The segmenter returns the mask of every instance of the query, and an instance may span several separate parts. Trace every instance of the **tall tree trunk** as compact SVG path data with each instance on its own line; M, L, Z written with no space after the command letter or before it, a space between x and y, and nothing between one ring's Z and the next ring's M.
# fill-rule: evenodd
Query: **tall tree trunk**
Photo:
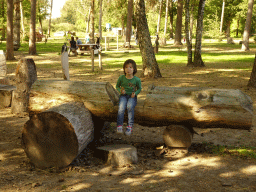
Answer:
M192 4L190 4L191 11L190 12L190 32L191 42L192 44L193 32L193 26L194 18L193 14L194 6L195 6L193 2Z
M190 6L190 0L186 0L185 5L186 16L185 17L185 31L186 35L187 51L187 59L188 57L187 66L193 65L192 64L192 46L191 39L192 39L189 28L190 16L189 8Z
M5 21L5 12L6 14L5 5L5 0L3 0L0 2L2 3L1 6L2 11L1 9L1 15L3 19L3 23L5 23L6 19ZM2 26L2 39L5 40L5 34L6 28L4 24Z
M130 47L130 43L132 28L132 23L133 7L133 0L128 0L128 10L127 19L126 34L126 46L129 47Z
M101 40L102 38L102 0L99 0L99 36Z
M144 0L136 0L135 2L136 11L137 31L139 44L140 50L142 56L143 68L143 72L144 76L152 77L153 78L162 77L160 70L157 63L152 45L146 16L145 9L145 4Z
M96 43L94 41L94 5L95 1L93 0L91 0L91 7L90 22L91 20L90 29L90 43L94 43L92 44Z
M230 23L232 22L228 21L227 22L227 26L226 33L226 37L229 38L230 36Z
M161 16L163 4L163 0L160 0L159 4L160 2L159 13L158 17L157 30L157 34L159 34L161 22Z
M171 0L170 3L169 7L170 5L169 9L170 23L170 38L173 38L173 1Z
M31 14L30 25L30 29L29 46L29 54L34 55L38 54L36 52L36 0L31 0Z
M222 35L222 31L224 18L225 2L225 0L223 0L222 12L221 17L220 30L220 35Z
M122 15L122 36L125 36L125 22L124 15Z
M48 32L48 36L50 37L51 28L51 24L52 10L53 4L53 0L51 0L51 5L49 19Z
M166 11L165 18L165 22L164 35L166 39L167 26L168 20L169 4L169 0L166 0Z
M238 37L239 29L240 15L238 15L237 26L236 33L236 37Z
M22 1L20 1L20 9L21 19L22 33L22 39L24 39L25 35L24 19L23 8Z
M7 0L7 34L6 51L7 51L6 56L6 60L13 60L15 59L14 56L13 38L13 11L14 7L13 0Z
M198 18L197 22L196 37L195 51L194 56L194 61L193 66L197 67L201 67L205 66L201 56L201 45L202 41L203 23L203 19L205 3L206 0L200 0L198 8Z
M249 0L248 3L248 10L247 15L246 22L243 35L242 47L241 50L244 51L249 51L249 42L250 32L251 26L252 14L253 10L254 0Z
M90 31L90 25L91 11L91 6L90 6L88 14L87 24L86 33L89 33Z
M249 87L253 87L256 88L256 53L255 56L253 67L249 81L247 86Z
M183 0L178 0L177 11L176 29L175 32L175 45L182 45L181 41L182 33L182 20L183 4Z
M14 0L14 27L13 31L14 39L14 50L18 50L20 46L20 19L21 21L20 12L20 0Z

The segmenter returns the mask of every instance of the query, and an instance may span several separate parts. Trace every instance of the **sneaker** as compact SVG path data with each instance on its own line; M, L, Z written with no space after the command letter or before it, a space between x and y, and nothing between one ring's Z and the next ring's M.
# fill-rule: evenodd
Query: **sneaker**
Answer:
M125 133L125 135L130 136L132 132L132 128L133 127L127 126Z
M117 133L122 134L123 134L123 129L122 125L121 125L117 127Z

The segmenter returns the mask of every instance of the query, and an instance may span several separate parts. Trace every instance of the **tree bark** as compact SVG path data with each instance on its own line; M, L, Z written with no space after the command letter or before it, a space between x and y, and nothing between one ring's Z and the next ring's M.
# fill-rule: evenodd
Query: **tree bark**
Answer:
M17 77L15 78L16 82L15 83L17 88L18 89L13 92L12 104L11 109L12 113L17 114L22 116L27 114L28 110L29 97L30 89L33 83L36 81L37 77L36 67L34 62L33 59L28 59L24 58L18 61L15 76Z
M20 47L20 34L21 28L20 24L21 20L20 9L20 0L14 0L14 28L13 32L14 36L14 50L17 51Z
M161 17L163 4L163 0L160 0L159 5L160 3L159 8L158 20L157 27L157 34L159 34L161 22Z
M246 20L245 27L243 35L242 47L241 50L244 51L249 51L249 40L251 27L251 23L253 10L254 0L249 0L248 3L248 9L247 16Z
M86 33L90 33L90 24L91 10L91 5L88 12L87 26L86 31Z
M93 123L91 115L88 109L86 109L83 103L68 103L52 108L44 112L37 114L32 115L29 121L26 122L23 128L22 135L22 143L25 151L28 157L34 165L40 168L44 168L53 167L57 168L64 167L70 164L83 150L93 138Z
M31 0L31 12L30 25L30 29L29 46L29 54L34 55L36 55L37 54L36 49L36 0Z
M175 34L175 43L173 44L178 45L182 45L181 38L182 40L181 36L182 38L182 20L183 4L183 0L178 0L177 11L176 27Z
M190 14L189 10L190 4L190 0L186 0L185 9L186 13L185 20L185 31L186 35L187 51L187 56L188 60L187 62L187 66L193 65L192 58L192 37L190 35L189 25L190 23Z
M170 5L169 11L170 21L170 38L173 38L173 1L171 0Z
M22 1L20 1L20 9L21 19L22 33L22 39L24 39L25 35L24 19L23 8Z
M196 67L204 67L205 65L202 59L201 54L201 45L202 41L203 23L203 19L205 3L205 0L200 0L199 4L198 13L197 27L196 32L196 42L195 46L194 61L193 66Z
M151 40L150 34L149 32L147 20L145 12L145 4L144 0L136 0L136 13L137 29L138 39L140 50L142 56L143 68L143 75L146 76L153 78L162 77L161 73L157 63L152 45Z
M7 34L6 51L6 59L9 60L13 60L15 59L14 54L13 37L13 11L14 7L13 0L7 0Z
M164 35L164 38L166 38L167 27L168 19L169 5L169 0L166 0L166 8L165 21Z
M1 9L1 15L3 19L3 23L5 23L6 19L5 21L5 15L6 11L5 6L5 0L2 0L1 3L1 7L2 11ZM6 29L5 25L2 25L2 39L0 40L5 40L6 38L5 37L5 33Z
M126 34L126 47L130 48L130 43L132 28L132 24L133 8L133 0L128 0L128 4L127 19Z
M222 31L224 19L224 15L225 5L225 0L223 0L222 10L221 17L220 30L220 35L222 35Z
M51 24L52 10L53 4L53 0L51 0L51 4L50 11L49 19L48 32L48 36L50 37L51 28Z
M247 86L250 87L256 87L256 53L255 56L253 67L249 81Z
M95 43L94 38L94 0L91 0L91 7L90 22L91 22L90 25L90 43L94 44Z
M99 36L101 40L102 38L102 0L99 0Z

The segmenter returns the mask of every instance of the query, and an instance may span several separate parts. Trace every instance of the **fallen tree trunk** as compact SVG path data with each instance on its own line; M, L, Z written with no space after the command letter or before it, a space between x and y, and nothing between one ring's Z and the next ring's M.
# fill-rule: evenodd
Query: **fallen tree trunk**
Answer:
M252 102L249 96L238 90L199 88L181 87L183 88L167 87L155 87L149 91L145 99L138 99L138 103L135 109L135 123L146 126L167 126L171 124L182 124L195 127L208 128L212 127L221 128L250 129L252 124ZM41 111L60 104L71 101L82 101L93 115L102 120L112 122L116 122L118 107L118 92L108 83L103 83L76 81L36 81L32 86L29 104L29 108L31 112Z
M32 115L29 120L25 123L22 133L22 141L24 149L28 157L34 165L40 168L54 167L58 168L67 166L77 157L93 138L93 123L92 119L91 114L88 109L86 109L83 103L68 103L57 106L50 109L44 112Z
M110 119L116 116L116 112L113 106L117 105L119 98L118 93L109 82L96 82L74 81L66 81L62 80L58 81L54 80L37 80L33 85L31 89L29 103L29 112L41 112L58 105L69 102L83 102L85 106L94 116L99 117L103 119Z
M189 124L195 127L208 128L212 127L246 129L250 129L252 125L253 111L252 101L250 97L239 90L227 89L194 88L187 87L155 87L151 92L149 95L148 93L143 105L144 111L144 117L148 122L150 124L155 124L155 122L160 122L163 124L168 125L172 123L178 123Z

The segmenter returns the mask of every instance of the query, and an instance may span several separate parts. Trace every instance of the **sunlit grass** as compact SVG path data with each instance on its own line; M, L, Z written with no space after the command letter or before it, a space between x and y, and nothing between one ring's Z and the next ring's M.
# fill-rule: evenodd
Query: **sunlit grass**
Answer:
M248 159L248 158L255 159L256 159L256 148L254 147L241 146L239 147L228 146L214 145L207 143L205 143L210 149L211 152L218 155L230 155Z

